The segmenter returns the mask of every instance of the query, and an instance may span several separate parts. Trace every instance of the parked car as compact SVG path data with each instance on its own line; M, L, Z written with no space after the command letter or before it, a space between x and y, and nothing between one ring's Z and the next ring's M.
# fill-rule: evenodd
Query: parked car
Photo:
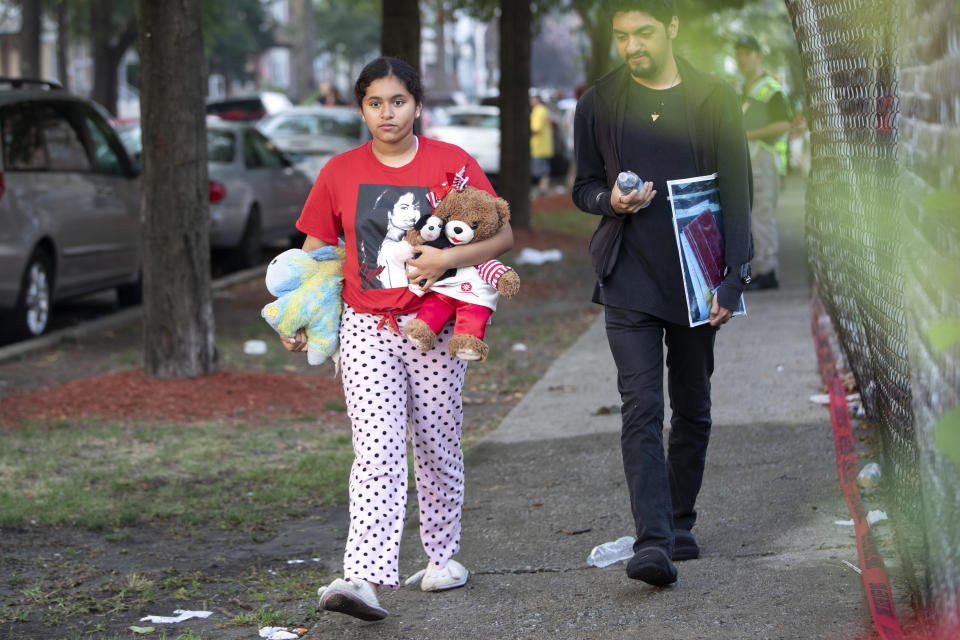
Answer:
M273 141L262 134L251 121L225 121L215 117L207 117L207 143L209 187L210 247L228 250L236 267L249 267L260 263L263 244L297 237L295 225L313 182L279 150ZM132 156L139 158L141 151L141 136L139 124L118 125L120 136Z
M141 255L139 239L139 173L98 104L68 93L53 82L0 77L0 282L0 329L6 340L38 336L46 330L54 301L115 287L120 304L136 304L141 298Z
M267 116L258 123L258 129L266 135L300 168L312 179L316 178L325 163L334 155L353 148L370 139L369 130L363 122L359 111L349 107L325 106L299 106Z
M266 115L276 113L291 108L293 104L285 94L274 91L264 91L255 94L209 99L206 105L206 114L229 120L258 120Z
M473 105L469 106L455 106L434 109L432 117L432 124L423 132L426 136L454 144L462 148L473 156L491 181L495 181L500 171L500 137L499 108L495 106Z

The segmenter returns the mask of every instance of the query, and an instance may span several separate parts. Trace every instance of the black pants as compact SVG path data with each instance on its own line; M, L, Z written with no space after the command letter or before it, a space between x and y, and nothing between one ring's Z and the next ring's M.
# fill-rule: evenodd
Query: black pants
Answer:
M716 329L707 324L692 328L667 322L650 314L607 306L605 312L607 338L618 370L618 386L622 401L622 456L637 536L635 550L648 546L659 546L672 555L675 529L691 530L696 520L695 501L701 486L711 423L710 378L714 367L713 352ZM671 427L666 458L663 446L664 400L663 387L663 345L667 348L668 390L672 412Z

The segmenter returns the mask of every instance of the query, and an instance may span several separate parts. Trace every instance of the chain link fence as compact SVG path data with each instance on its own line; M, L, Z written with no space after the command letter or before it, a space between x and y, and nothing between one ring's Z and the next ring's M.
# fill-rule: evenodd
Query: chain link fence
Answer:
M930 324L941 318L960 317L960 226L957 211L944 215L960 186L960 4L955 0L785 0L799 45L807 100L805 108L810 135L811 164L806 203L806 229L810 266L816 288L833 323L849 369L854 375L870 422L880 428L885 491L881 496L893 523L898 554L915 599L949 628L960 628L960 475L957 464L936 447L933 432L944 413L960 405L960 354L957 347L934 347L929 336Z

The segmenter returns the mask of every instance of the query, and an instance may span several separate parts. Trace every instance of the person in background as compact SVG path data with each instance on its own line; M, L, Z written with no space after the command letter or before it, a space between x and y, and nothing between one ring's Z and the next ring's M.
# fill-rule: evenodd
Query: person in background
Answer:
M342 99L338 92L331 82L327 81L322 81L315 96L313 104L320 106L334 106L347 105L346 101Z
M531 93L529 99L531 108L530 123L531 177L538 183L535 192L535 197L549 194L550 160L554 153L554 145L550 111L537 93Z
M469 575L465 567L452 558L459 550L464 484L464 469L462 448L462 389L467 362L446 353L453 323L448 323L429 352L423 353L400 333L404 324L414 316L422 301L403 281L365 287L379 275L359 247L381 247L395 225L377 204L387 191L398 194L389 207L408 223L411 217L430 215L429 193L454 176L494 195L490 183L475 160L458 146L414 135L414 123L423 108L423 91L418 74L409 64L396 58L380 57L366 65L356 81L355 96L373 140L361 146L333 157L321 170L295 226L307 236L302 249L309 251L343 241L345 248L343 298L345 302L340 331L341 373L355 456L349 483L350 524L343 561L343 576L318 590L320 609L372 621L388 616L378 599L380 586L399 587L398 557L406 510L408 469L406 440L408 429L413 445L413 471L418 495L420 539L429 561L426 568L410 577L406 583L419 582L423 591L442 591L464 585ZM492 238L443 250L424 246L416 258L407 261L409 280L428 289L447 269L475 265L509 250L514 240L508 222ZM305 351L306 333L301 329L294 338L282 340L288 351Z
M575 123L576 179L572 196L578 208L601 218L590 249L597 277L593 300L603 305L608 342L617 368L622 405L621 451L636 534L633 556L626 565L627 577L664 587L678 580L674 561L698 558L700 550L692 532L696 519L695 502L701 486L711 425L711 387L716 333L739 304L750 256L750 179L748 150L739 101L733 88L675 56L672 44L680 25L674 0L611 0L613 39L623 64L595 82L578 101ZM712 298L708 324L690 327L670 204L667 198L667 181L709 175L717 172L728 272ZM663 382L664 344L672 418L666 458L663 445L664 397ZM645 182L624 194L616 183L619 171L632 170Z
M744 78L741 98L747 137L750 147L754 192L752 207L752 230L754 245L754 255L751 265L753 276L747 289L774 289L778 287L778 240L776 213L781 177L786 175L788 158L788 135L791 128L791 109L781 85L772 77L763 71L763 54L759 43L752 35L743 35L736 42L735 49L737 64Z

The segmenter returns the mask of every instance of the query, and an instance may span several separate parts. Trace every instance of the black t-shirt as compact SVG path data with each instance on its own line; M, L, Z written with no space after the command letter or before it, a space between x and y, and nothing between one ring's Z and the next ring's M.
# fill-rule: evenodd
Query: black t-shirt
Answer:
M593 300L602 304L644 312L677 324L688 324L688 314L666 181L697 176L692 146L689 138L688 121L682 84L663 90L652 90L633 81L627 93L622 145L622 170L633 170L644 181L653 181L656 195L648 207L626 217L622 245L612 273L595 291Z

